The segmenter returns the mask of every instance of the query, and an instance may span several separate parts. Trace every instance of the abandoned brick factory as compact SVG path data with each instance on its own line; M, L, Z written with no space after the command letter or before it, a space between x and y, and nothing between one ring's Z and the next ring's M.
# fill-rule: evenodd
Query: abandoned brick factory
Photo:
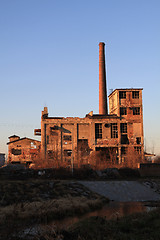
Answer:
M91 163L90 156L94 153L100 151L106 159L111 158L111 155L115 157L117 163L127 161L126 155L129 149L131 149L143 159L144 153L143 121L142 88L137 88L115 89L109 96L109 105L107 101L105 58L105 44L102 42L99 43L99 114L94 114L93 111L89 112L84 118L74 117L49 117L47 107L44 107L41 118L41 129L35 129L35 135L41 135L41 142L33 139L25 138L20 139L20 137L14 135L8 138L11 140L8 143L8 158L10 163L27 163L27 161L31 163L34 155L40 153L42 159L49 161L51 159L57 154L59 161L63 162L64 161L69 165L77 164L78 157L83 151L83 156L89 165ZM109 112L108 109L108 104L109 106Z

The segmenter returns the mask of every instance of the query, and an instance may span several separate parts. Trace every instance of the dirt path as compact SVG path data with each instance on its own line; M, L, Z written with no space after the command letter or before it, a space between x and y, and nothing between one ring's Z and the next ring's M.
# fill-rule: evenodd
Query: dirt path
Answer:
M160 194L157 193L152 189L146 186L145 186L137 181L78 181L82 184L87 187L91 190L99 194L109 198L111 200L124 202L135 201L156 201L160 200Z

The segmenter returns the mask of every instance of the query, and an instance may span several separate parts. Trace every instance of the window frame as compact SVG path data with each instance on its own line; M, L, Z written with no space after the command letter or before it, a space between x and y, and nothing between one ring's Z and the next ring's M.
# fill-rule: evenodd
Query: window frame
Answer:
M140 107L134 107L132 108L133 112L133 115L141 115L140 112L141 114Z
M126 99L126 91L119 91L119 99Z
M138 154L141 154L141 146L135 146L134 149Z
M132 99L139 99L139 91L133 91L132 94Z
M120 116L127 115L127 108L125 107L120 107Z
M102 123L95 123L95 139L102 139Z
M127 123L120 123L120 130L121 134L127 134Z
M111 138L118 138L118 124L116 123L111 123Z

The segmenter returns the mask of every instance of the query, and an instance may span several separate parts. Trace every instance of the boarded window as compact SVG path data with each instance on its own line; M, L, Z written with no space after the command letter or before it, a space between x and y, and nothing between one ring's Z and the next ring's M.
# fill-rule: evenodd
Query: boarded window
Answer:
M100 123L96 123L95 126L95 138L98 139L102 139L102 124Z
M111 123L111 138L118 138L118 127L117 123Z
M89 136L90 131L89 133L90 128L88 127L90 127L89 124L85 124L79 123L81 124L77 124L77 131L78 129L77 135L78 139L88 139L90 135Z

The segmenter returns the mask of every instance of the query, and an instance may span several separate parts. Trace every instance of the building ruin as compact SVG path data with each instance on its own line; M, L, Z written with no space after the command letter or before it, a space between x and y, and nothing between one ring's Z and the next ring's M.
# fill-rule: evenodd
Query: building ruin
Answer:
M8 163L15 164L19 164L30 165L35 159L38 154L39 156L40 150L41 142L37 140L25 137L24 138L20 138L20 137L16 135L13 135L9 137L9 142L7 143L8 147Z
M106 160L110 158L110 154L116 157L117 164L126 161L126 157L127 151L130 147L143 158L144 152L143 121L142 88L137 88L115 89L109 96L109 113L108 111L106 81L105 56L105 44L101 42L99 44L99 114L93 114L92 111L83 118L75 117L52 117L48 116L48 110L45 106L41 118L41 129L35 129L35 135L41 135L41 154L43 159L50 159L53 157L53 153L58 152L60 161L65 161L70 165L75 166L77 161L77 152L85 152L86 158L94 152L102 151L106 157Z

